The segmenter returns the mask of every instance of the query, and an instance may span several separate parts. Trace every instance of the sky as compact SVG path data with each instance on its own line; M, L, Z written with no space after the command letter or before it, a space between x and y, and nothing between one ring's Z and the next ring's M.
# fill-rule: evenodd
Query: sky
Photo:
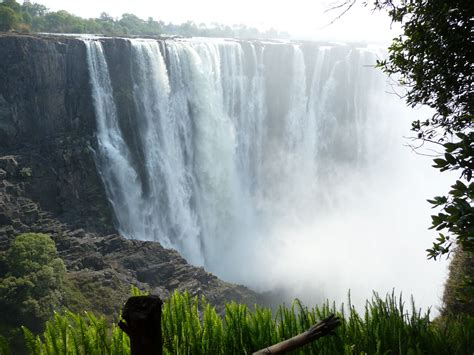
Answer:
M144 19L149 17L166 22L172 22L177 24L190 21L209 24L213 22L231 25L236 24L243 24L261 29L275 28L280 31L287 31L294 37L302 39L356 41L362 40L370 42L387 42L397 34L397 30L391 29L390 20L386 14L378 12L372 13L371 9L363 7L360 2L341 18L330 26L330 22L337 16L338 12L325 12L336 0L201 0L197 1L183 0L152 1L148 0L75 0L36 0L55 12L61 9L82 17L98 17L102 12L106 12L114 17L119 17L124 13L132 13Z

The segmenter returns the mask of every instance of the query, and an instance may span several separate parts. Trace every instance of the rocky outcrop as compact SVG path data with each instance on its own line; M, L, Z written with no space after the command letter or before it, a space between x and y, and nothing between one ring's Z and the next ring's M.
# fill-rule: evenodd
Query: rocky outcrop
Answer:
M132 284L166 298L175 289L186 290L196 295L204 295L209 301L222 309L224 301L235 300L252 304L258 300L256 294L246 288L225 283L201 268L190 266L176 251L163 248L159 243L128 240L120 236L114 228L112 212L100 177L95 167L94 153L96 149L95 124L85 47L81 40L63 36L36 36L9 34L0 34L0 252L6 250L15 235L25 232L43 232L52 236L67 267L69 278L77 294L78 304L86 304L93 310L108 314L114 314L128 296ZM127 41L109 38L104 45L111 72L123 73L123 78L127 81L127 62L116 52L127 50ZM121 92L121 85L116 85L113 92L117 93L121 125L127 125L134 113L128 111L134 108L128 104L131 93Z
M53 213L42 210L39 204L27 196L25 189L31 179L30 168L22 164L21 156L0 156L0 253L6 250L15 236L25 232L39 232L49 234L55 242L60 256L65 262L68 272L68 277L77 293L77 304L67 304L72 308L86 305L88 309L110 315L117 315L118 310L130 294L130 286L134 285L166 299L175 290L187 290L193 295L204 296L222 312L225 301L234 300L252 305L258 302L257 294L242 286L233 285L222 281L202 268L191 266L176 251L163 248L159 243L126 239L115 233L106 235L83 228L75 229L73 225L62 222L56 218Z

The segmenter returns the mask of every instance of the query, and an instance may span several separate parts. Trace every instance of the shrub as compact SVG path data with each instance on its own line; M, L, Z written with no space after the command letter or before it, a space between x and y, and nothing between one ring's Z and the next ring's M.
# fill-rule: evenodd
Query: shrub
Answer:
M63 261L58 257L54 241L47 234L27 233L17 236L3 257L3 263L6 268L0 282L0 303L1 325L13 328L25 325L36 331L40 330L44 322L52 316L54 310L61 304L62 299L61 292L66 271Z

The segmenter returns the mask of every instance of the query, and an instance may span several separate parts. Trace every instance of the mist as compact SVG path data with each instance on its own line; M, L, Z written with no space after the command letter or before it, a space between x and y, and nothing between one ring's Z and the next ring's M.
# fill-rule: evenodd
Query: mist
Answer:
M430 224L430 209L426 199L446 190L447 182L430 169L428 159L413 155L408 149L398 149L400 161L393 161L383 169L379 167L370 172L348 172L345 181L329 187L327 192L337 201L329 210L321 201L306 201L304 206L288 206L286 212L281 211L272 218L264 237L240 243L231 249L238 253L226 253L224 265L214 265L211 269L225 279L244 284L261 292L269 292L276 303L283 301L288 303L296 297L308 305L321 304L327 300L347 303L349 290L352 302L360 310L375 291L382 296L393 291L397 294L402 293L406 302L413 296L417 306L425 310L432 308L432 314L436 314L441 301L447 265L446 260L433 261L427 259L426 249L430 247L436 233L427 229Z
M240 233L232 243L220 248L219 262L207 266L224 279L243 284L261 292L268 292L275 303L292 301L296 297L308 305L321 304L327 300L347 304L349 291L352 303L360 310L376 291L381 297L388 293L402 294L406 302L413 296L418 307L436 314L441 303L444 282L447 272L447 260L427 260L427 251L437 233L428 229L433 211L426 200L448 189L450 175L443 176L431 167L431 158L417 154L409 147L411 134L408 128L412 119L429 115L428 110L409 110L393 92L388 79L379 78L386 83L385 90L379 92L373 102L371 127L364 138L369 146L370 160L363 165L339 164L330 173L326 171L305 175L308 162L301 161L300 157L284 155L272 163L281 169L265 184L274 188L255 203L260 207L260 230ZM289 170L298 172L282 183L284 166Z

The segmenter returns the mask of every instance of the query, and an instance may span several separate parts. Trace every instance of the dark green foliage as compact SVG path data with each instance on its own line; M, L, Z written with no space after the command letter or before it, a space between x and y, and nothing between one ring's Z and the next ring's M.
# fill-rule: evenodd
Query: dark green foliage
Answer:
M214 308L203 299L175 292L163 307L162 327L164 343L164 354L247 354L291 337L306 330L311 326L332 313L337 313L343 320L335 335L322 338L313 343L302 348L297 354L469 354L473 351L472 342L474 334L474 317L456 318L445 318L444 323L436 324L430 322L428 313L422 316L412 303L411 309L407 310L402 301L392 294L383 300L376 295L367 303L364 315L359 315L353 306L337 310L334 305L325 304L321 307L309 309L296 300L290 308L281 305L274 316L270 309L257 307L253 312L247 306L234 303L227 304L224 318L220 317ZM40 338L24 328L26 342L31 354L39 355L44 354L130 354L130 346L128 338L114 323L108 328L104 319L95 317L87 313L81 315L67 312L62 315L56 313L52 320L48 322L44 333Z
M8 340L4 337L0 335L0 355L11 355L12 353L10 349Z
M2 2L2 6L5 6L10 8L16 12L18 13L20 11L21 7L21 5L15 0L3 0Z
M434 159L435 164L434 166L442 171L451 170L461 170L461 177L465 177L466 181L458 180L452 185L448 195L444 196L438 196L431 200L427 200L435 207L442 207L441 212L432 216L432 229L441 230L446 230L451 235L455 236L457 244L467 252L474 253L474 184L471 180L474 167L474 132L470 132L466 134L462 133L456 133L456 136L459 140L454 143L450 142L443 145L445 149L444 158L440 158ZM452 244L451 236L440 233L432 249L428 250L430 259L449 252Z
M38 31L55 32L60 32L82 33L84 29L84 25L81 19L63 10L59 11L46 13L38 27Z
M389 49L389 59L378 63L381 68L390 75L395 75L400 84L406 88L405 100L409 106L426 105L434 110L433 116L424 120L417 120L412 123L412 129L419 140L436 144L444 150L442 156L434 160L434 166L442 171L459 171L460 175L447 196L439 196L429 201L436 207L441 207L441 212L433 216L432 227L437 230L446 230L449 235L441 234L428 251L429 258L434 258L450 252L453 241L460 245L465 251L474 252L474 212L473 199L474 185L471 181L474 167L474 117L473 113L474 97L474 73L473 69L474 47L472 39L472 18L474 18L474 2L462 0L409 0L397 2L390 0L375 0L375 6L387 10L393 21L401 23L403 27L403 34L394 40Z
M47 234L25 233L15 238L10 247L1 257L4 268L0 283L0 312L2 316L0 321L1 327L14 328L24 324L35 330L41 329L42 324L47 320L62 302L61 292L66 271L63 261L58 257L54 242Z
M0 4L0 31L7 31L14 28L19 22L17 15L14 10L9 7L2 4Z

